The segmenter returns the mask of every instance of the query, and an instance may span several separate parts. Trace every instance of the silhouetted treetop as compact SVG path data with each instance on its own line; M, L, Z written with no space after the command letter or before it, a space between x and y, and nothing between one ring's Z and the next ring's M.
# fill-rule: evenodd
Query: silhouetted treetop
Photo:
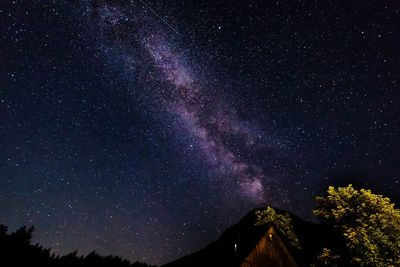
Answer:
M137 262L132 263L117 256L102 256L94 251L85 256L78 256L76 250L64 256L58 256L51 254L50 249L46 249L38 244L32 245L32 238L34 231L34 226L28 228L24 226L12 233L8 235L8 227L4 225L0 225L0 266L14 267L25 266L23 267L36 266L45 267L49 266L56 267L89 267L93 266L100 267L147 267L151 266L145 263Z

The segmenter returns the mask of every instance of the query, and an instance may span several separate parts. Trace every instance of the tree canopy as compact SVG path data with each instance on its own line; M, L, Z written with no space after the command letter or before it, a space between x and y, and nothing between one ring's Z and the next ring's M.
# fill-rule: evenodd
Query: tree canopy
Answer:
M377 267L400 266L400 210L396 208L389 198L374 194L369 190L363 189L359 190L355 189L351 184L346 187L340 187L336 188L331 186L328 188L327 195L322 197L317 197L317 206L313 213L324 223L339 229L342 233L346 241L346 245L350 253L352 264L359 266L372 266Z

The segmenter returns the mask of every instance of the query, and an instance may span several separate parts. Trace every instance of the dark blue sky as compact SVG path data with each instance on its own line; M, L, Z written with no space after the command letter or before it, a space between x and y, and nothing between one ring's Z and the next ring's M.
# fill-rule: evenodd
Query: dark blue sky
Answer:
M399 92L400 72L400 5L391 1L355 1L340 3L335 1L187 1L7 1L0 6L0 221L14 229L25 224L36 226L35 240L59 253L65 253L77 249L80 254L95 250L105 254L113 253L129 259L159 264L172 260L201 248L253 208L268 204L289 210L305 218L310 218L315 196L323 193L329 185L353 184L386 195L399 203L400 157Z

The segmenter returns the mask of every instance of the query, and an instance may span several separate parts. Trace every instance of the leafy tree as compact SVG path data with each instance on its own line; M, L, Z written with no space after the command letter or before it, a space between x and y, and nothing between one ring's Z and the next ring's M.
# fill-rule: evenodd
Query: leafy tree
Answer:
M317 261L318 259L318 264L311 266L321 266L338 267L338 263L337 263L340 257L339 255L335 255L329 248L323 248L322 250L322 254L318 256Z
M286 237L289 242L294 248L301 249L299 241L295 233L294 232L292 222L289 214L286 212L283 214L278 214L272 207L268 207L265 209L256 211L256 225L264 225L268 223L273 223L277 228L282 235Z
M352 258L352 264L360 266L389 267L387 266L400 266L400 209L395 209L395 205L391 202L389 198L374 194L369 190L362 189L357 191L351 184L346 187L339 187L337 188L330 186L325 197L317 197L317 207L313 212L322 222L339 229L342 233L346 241L346 245Z

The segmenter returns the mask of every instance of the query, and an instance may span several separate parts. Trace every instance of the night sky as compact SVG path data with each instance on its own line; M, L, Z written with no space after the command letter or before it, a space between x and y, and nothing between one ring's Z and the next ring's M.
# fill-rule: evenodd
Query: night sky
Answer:
M95 250L103 254L115 254L128 259L160 264L188 254L206 245L253 208L271 204L310 220L315 196L323 194L328 185L353 184L390 197L398 204L400 200L400 4L396 1L265 1L113 0L56 1L44 0L7 1L0 2L0 222L7 225L13 230L23 225L36 225L35 241L61 254L77 249L80 255Z

